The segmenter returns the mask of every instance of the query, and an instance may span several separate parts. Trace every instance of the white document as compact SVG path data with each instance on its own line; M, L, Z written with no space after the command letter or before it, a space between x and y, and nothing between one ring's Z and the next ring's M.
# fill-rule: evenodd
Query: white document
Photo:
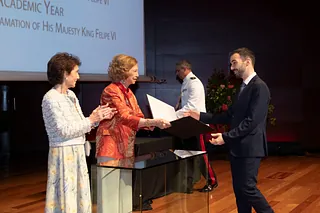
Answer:
M166 103L152 96L147 94L147 98L149 103L150 108L153 118L161 118L171 122L177 119L178 119L176 112L173 106L169 105Z
M192 156L202 154L207 152L203 151L199 151L183 150L176 150L175 149L174 154L182 158L184 158Z

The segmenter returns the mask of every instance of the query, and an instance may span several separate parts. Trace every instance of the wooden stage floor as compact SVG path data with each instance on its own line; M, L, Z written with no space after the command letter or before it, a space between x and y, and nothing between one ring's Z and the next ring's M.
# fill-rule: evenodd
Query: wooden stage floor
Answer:
M273 207L276 213L316 213L320 212L320 158L316 156L272 156L262 161L259 173L258 184L259 188ZM27 213L40 213L44 212L45 195L46 185L46 158L40 160L32 161L24 160L13 164L6 170L0 170L0 212ZM219 187L210 193L210 213L237 213L234 195L232 190L231 177L228 160L216 160L212 162L218 177L219 183ZM201 197L200 192L195 192L189 195L185 194L175 193L169 195L161 198L155 199L152 205L153 210L146 212L159 213L198 213L203 212L203 206L197 202L197 197ZM202 179L194 188L199 188L203 186L204 182ZM189 196L188 202L183 203L187 196Z

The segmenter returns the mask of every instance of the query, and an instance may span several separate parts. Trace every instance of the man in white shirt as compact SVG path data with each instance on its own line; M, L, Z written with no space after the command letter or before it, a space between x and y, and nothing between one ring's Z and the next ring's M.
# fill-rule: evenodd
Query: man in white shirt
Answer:
M176 113L178 118L184 117L184 113L190 110L196 110L202 112L206 112L205 99L205 92L204 87L200 79L195 76L192 72L192 67L191 63L186 60L182 60L176 64L176 73L177 77L182 81L181 92L178 103L176 106ZM217 182L216 176L206 156L200 160L200 170L203 176L206 177L206 171L208 168L208 177L206 185L199 191L204 192L210 191L218 185ZM203 135L199 135L186 140L183 140L180 145L182 149L197 150L206 151ZM188 167L188 180L187 193L192 193L193 183L193 176L192 163L190 160Z

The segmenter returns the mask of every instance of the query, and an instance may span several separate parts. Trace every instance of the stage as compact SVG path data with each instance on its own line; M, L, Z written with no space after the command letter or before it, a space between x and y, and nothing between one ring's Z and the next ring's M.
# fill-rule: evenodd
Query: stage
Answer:
M320 205L320 158L317 156L271 156L263 160L260 168L258 180L258 186L273 207L275 212L284 213L314 213L318 212ZM7 171L6 177L3 175L5 171L1 170L0 189L0 208L2 213L43 213L44 209L47 174L46 169L47 167L46 154L38 155L27 155L22 159L17 158ZM235 199L233 194L229 164L228 160L213 160L213 164L219 179L219 187L210 193L209 198L210 213L236 213ZM199 192L195 190L194 194L175 193L153 200L153 210L147 212L154 213L185 213L184 209L188 207L193 209L188 213L194 213L201 212L202 207L197 202ZM204 182L203 178L195 185L195 189L203 187ZM187 196L192 198L190 202L184 202Z

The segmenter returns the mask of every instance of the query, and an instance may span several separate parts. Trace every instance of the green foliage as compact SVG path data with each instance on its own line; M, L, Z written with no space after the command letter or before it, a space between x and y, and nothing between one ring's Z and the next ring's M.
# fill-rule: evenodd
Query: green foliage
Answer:
M268 123L269 123L273 126L277 125L276 124L276 118L274 117L272 117L272 115L275 109L275 106L271 104L269 104L268 109L268 114L267 119Z

